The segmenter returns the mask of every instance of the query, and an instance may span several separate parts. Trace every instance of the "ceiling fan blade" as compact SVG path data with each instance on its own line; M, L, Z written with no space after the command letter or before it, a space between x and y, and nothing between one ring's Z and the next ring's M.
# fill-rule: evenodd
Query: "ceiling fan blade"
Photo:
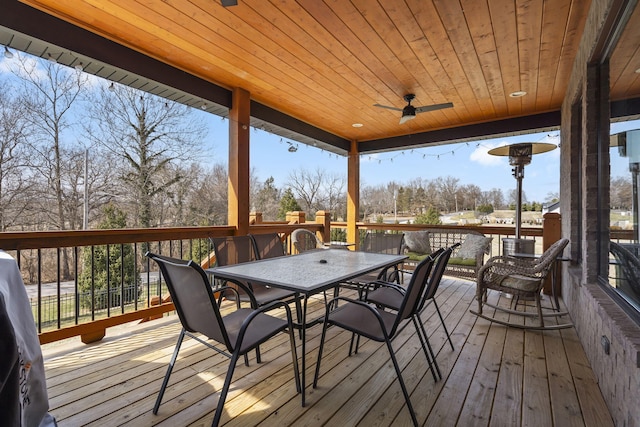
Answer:
M415 109L417 114L418 113L419 113L431 111L448 108L452 108L453 107L453 103L449 102L447 103L437 104L425 106L417 107Z
M402 108L393 107L391 106L387 106L379 104L374 104L374 106L382 108L390 109L396 111L402 111Z

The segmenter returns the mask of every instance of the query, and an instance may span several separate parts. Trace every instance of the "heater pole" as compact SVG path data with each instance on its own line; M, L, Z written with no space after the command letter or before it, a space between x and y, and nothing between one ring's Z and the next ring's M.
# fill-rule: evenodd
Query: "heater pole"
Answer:
M522 200L522 181L524 177L524 165L516 165L513 169L513 174L516 179L517 183L517 191L515 229L515 238L520 240L521 236Z

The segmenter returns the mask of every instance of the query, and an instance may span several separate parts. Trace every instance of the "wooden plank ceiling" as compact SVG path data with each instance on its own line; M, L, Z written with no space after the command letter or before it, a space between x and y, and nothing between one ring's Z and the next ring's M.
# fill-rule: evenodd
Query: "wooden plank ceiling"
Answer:
M368 141L556 111L560 110L591 0L377 0L239 0L237 6L224 7L216 0L22 0L26 4L177 68L226 88L241 87L249 91L253 100L346 140ZM421 113L413 120L399 125L401 112L373 106L379 104L401 108L406 104L402 97L409 92L415 94L414 106L453 102L453 108ZM629 82L621 75L620 85L630 89ZM512 92L527 92L523 97L511 97Z

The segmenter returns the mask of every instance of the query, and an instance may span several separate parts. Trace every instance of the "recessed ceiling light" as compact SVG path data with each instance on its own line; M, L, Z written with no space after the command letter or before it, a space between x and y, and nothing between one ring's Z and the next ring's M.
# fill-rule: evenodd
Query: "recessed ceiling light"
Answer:
M363 124L361 123L355 123L351 125L353 126L351 127L358 128L363 127Z
M510 97L514 97L515 98L524 96L528 93L524 91L516 91L509 94Z

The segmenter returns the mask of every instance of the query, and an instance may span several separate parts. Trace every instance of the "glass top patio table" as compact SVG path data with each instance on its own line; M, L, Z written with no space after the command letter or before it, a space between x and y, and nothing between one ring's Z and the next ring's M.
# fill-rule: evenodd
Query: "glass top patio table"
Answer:
M396 255L351 251L340 249L318 249L290 256L285 256L207 269L215 278L240 280L294 291L304 296L300 328L302 352L301 362L302 400L302 406L305 407L305 398L306 348L305 331L307 327L318 323L318 319L308 323L306 317L308 296L330 289L341 283L370 272L397 264L408 258L404 255Z
M394 255L341 250L342 249L320 249L289 256L279 257L213 268L206 270L217 278L243 280L298 292L308 296L328 289L340 283L370 272L400 263L408 257L404 255Z

